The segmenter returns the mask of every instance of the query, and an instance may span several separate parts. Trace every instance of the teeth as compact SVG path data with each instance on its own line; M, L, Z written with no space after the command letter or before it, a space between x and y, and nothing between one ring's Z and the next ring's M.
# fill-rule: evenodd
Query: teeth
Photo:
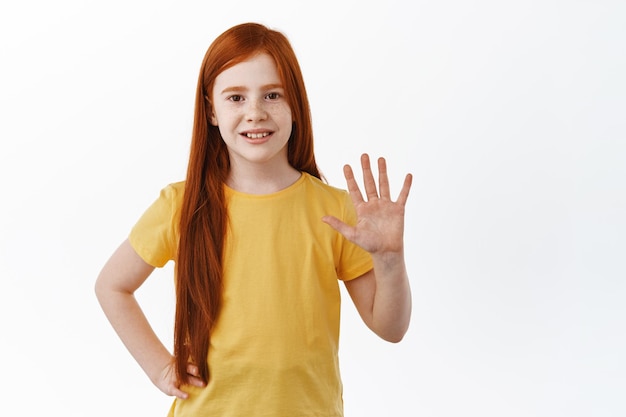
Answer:
M259 134L251 133L246 133L247 138L256 139L265 137L269 135L269 132L266 132L262 133L257 133Z

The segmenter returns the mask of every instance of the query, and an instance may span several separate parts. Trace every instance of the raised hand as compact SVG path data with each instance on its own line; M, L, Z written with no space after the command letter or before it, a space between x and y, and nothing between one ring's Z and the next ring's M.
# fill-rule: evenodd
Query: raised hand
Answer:
M365 200L354 177L352 169L349 165L344 166L344 174L349 192L357 214L357 222L355 226L351 226L332 216L325 216L322 220L328 224L351 241L372 254L380 254L401 253L403 249L404 215L405 207L412 181L412 174L407 174L398 198L394 203L391 199L385 158L378 158L378 168L379 174L378 189L371 168L368 154L362 154L361 159L365 194L368 200Z

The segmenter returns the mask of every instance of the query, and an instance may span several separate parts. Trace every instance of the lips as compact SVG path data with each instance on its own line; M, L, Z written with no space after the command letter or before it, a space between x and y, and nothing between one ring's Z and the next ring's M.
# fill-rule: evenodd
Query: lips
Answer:
M255 144L261 144L267 142L273 134L274 132L270 130L264 129L253 129L249 130L243 131L239 134L246 139L248 143Z
M244 133L245 136L251 139L258 139L263 138L270 135L272 133L268 132L263 132L261 133Z

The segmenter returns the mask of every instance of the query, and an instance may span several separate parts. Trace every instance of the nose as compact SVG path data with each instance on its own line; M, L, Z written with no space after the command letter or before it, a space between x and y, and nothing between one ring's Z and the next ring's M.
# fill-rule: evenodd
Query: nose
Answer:
M265 120L267 117L267 113L265 109L264 104L260 98L255 100L250 100L246 109L246 119L249 121L254 121Z

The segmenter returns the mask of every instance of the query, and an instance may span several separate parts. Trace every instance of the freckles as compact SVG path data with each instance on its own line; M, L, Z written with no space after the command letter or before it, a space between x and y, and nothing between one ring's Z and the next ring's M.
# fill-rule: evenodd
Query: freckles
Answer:
M271 112L272 114L279 115L282 117L286 117L288 114L290 118L291 116L292 118L292 112L289 105L282 103L274 103L269 107L268 108L268 112Z

